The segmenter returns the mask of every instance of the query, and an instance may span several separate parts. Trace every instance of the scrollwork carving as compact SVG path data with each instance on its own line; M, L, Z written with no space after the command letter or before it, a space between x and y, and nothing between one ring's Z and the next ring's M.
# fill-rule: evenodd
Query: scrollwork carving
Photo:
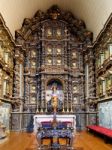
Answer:
M86 27L84 21L78 19L74 17L72 13L68 11L67 12L62 10L60 10L60 8L56 5L54 5L48 9L46 13L45 13L40 10L37 11L32 19L25 18L23 23L22 26L22 27L19 32L16 33L16 39L19 38L20 35L24 37L28 38L29 35L25 36L25 34L27 34L29 29L35 30L37 26L41 26L41 21L44 20L44 21L48 19L49 18L55 20L62 20L66 22L67 24L68 22L68 28L71 32L71 34L77 35L77 39L80 41L84 42L85 41L89 43L91 43L92 39L92 35L93 36L91 32L89 31L87 32L85 28ZM33 32L29 33L32 34L32 33ZM21 34L23 33L24 35Z

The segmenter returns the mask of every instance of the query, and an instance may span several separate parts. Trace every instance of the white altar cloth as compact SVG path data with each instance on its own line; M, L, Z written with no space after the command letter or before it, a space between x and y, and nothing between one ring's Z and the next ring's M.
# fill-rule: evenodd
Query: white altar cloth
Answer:
M46 121L53 121L53 113L52 115L46 114L36 114L38 115L34 115L34 132L37 132L37 129L40 127L41 123L41 122ZM63 122L64 121L68 121L72 122L72 126L74 129L75 131L76 129L76 116L71 114L65 114L67 115L61 114L57 114L56 117L57 121Z

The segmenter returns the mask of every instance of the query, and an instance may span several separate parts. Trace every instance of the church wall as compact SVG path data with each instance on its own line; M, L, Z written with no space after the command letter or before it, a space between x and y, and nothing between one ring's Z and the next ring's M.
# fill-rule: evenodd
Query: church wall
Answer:
M12 109L12 105L13 88L13 76L14 58L14 42L10 33L7 27L6 26L4 21L1 15L0 16L0 138L7 136L7 134L10 130L10 114Z
M112 114L111 116L112 112L112 99L111 101L99 103L98 105L98 109L99 121L99 125L107 128L112 129Z
M10 124L10 116L11 108L11 104L6 103L2 103L2 105L0 107L0 124L1 122L4 126L5 128L6 126L6 131L9 132L10 130L11 125Z
M104 126L107 127L111 128L112 124L110 115L109 114L111 113L111 109L110 108L112 104L112 16L111 14L105 25L97 41L94 46L95 56L95 64L96 88L96 103L98 104L99 120L99 124Z

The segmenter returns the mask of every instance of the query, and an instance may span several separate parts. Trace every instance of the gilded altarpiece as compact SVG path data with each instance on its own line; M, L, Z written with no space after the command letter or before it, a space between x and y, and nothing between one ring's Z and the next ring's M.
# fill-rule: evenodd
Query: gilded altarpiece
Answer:
M4 138L9 134L7 134L10 130L10 116L12 105L10 105L14 102L12 100L13 88L13 76L14 58L14 49L15 45L9 30L8 29L3 18L0 13L0 139Z
M18 79L19 83L24 86L23 92L17 91L21 88L19 84L15 84L15 90L14 94L19 97L20 95L23 99L21 104L22 112L43 113L49 113L51 110L48 109L49 105L48 105L51 99L52 89L55 86L57 90L58 96L60 103L58 112L68 113L72 113L82 109L84 109L84 81L83 56L83 52L87 47L87 45L91 45L92 37L92 33L86 30L84 22L74 17L72 13L61 10L57 6L53 6L45 13L38 10L32 19L25 18L22 26L20 30L16 31L16 43L21 46L15 50L15 55L19 55L16 53L21 53L23 60L21 63L24 68L20 83L20 76ZM16 73L20 74L20 68L18 69L18 57L15 64Z

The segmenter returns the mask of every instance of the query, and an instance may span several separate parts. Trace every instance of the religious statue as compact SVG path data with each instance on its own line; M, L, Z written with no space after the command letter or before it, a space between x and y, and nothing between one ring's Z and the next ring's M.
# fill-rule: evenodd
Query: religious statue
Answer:
M50 37L52 36L52 30L48 28L47 31L47 36Z
M58 99L57 90L57 86L55 84L52 88L52 104L54 111L55 112L56 112L58 105Z
M61 29L57 29L56 33L57 35L57 37L61 37Z
M59 92L57 83L53 83L50 88L51 92L51 98L47 103L47 108L48 112L54 112L55 113L63 111L62 110L63 105L62 107L63 103L62 102L59 98Z

